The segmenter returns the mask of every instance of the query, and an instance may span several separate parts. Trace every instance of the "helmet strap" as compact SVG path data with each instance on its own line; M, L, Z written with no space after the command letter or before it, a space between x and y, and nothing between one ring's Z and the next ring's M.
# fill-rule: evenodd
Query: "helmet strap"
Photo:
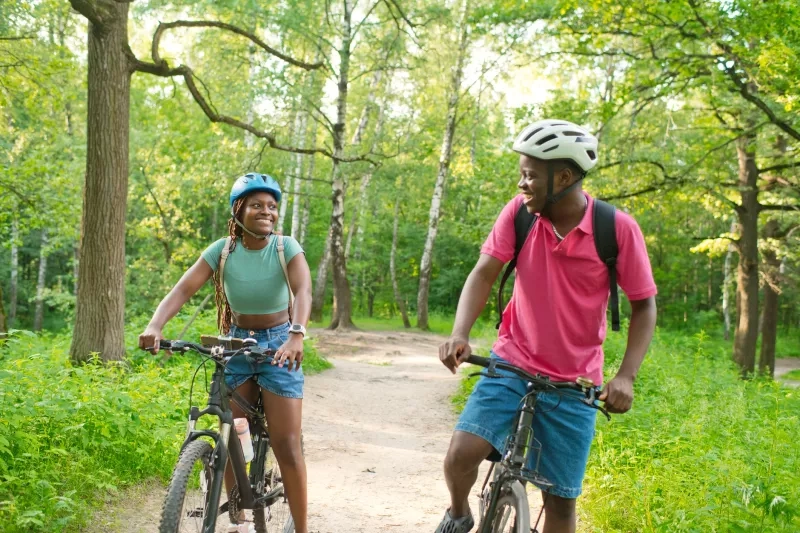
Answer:
M234 217L233 219L235 224L238 226L245 232L249 235L257 239L264 240L265 240L270 236L268 235L263 235L257 234L251 231L244 226L238 219Z
M554 169L552 163L548 163L548 177L547 188L546 205L551 205L555 204L565 196L583 180L586 174L581 175L576 181L561 191L557 194L553 194L554 184Z

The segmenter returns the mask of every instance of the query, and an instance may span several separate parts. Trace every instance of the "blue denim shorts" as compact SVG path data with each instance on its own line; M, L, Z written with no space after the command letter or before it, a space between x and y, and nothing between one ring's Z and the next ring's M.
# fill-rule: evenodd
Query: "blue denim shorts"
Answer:
M289 371L287 364L282 367L271 365L271 361L261 362L248 355L240 354L231 358L226 366L225 373L226 384L232 390L236 389L248 379L253 378L261 388L279 396L290 398L303 398L304 377L302 367L297 370ZM277 350L288 340L290 323L287 323L267 329L249 330L232 325L229 335L238 338L246 338L251 337L257 340L259 347Z
M578 400L577 394L562 395L548 392L538 394L533 425L534 438L541 446L538 472L553 485L539 488L562 498L575 499L580 495L591 443L594 436L596 411ZM455 430L473 434L489 442L495 450L487 459L496 461L500 459L506 440L516 419L517 410L526 391L526 383L515 375L503 370L496 369L504 377L496 378L480 377L456 425ZM531 453L529 468L534 468L537 454ZM492 353L491 358L503 359Z

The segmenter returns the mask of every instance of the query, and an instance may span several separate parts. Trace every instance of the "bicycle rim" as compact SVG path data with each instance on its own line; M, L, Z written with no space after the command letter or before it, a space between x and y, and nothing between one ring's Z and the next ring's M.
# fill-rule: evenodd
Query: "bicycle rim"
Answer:
M255 522L255 526L258 533L294 533L295 529L293 520L290 511L287 497L285 493L267 507L254 513ZM267 454L265 465L265 492L269 492L275 488L283 486L283 481L278 463L275 456L272 448L270 447ZM263 519L263 530L261 522Z
M524 530L527 524L522 524L522 515L519 511L520 502L513 495L509 494L499 498L496 509L491 528L491 533L530 533Z

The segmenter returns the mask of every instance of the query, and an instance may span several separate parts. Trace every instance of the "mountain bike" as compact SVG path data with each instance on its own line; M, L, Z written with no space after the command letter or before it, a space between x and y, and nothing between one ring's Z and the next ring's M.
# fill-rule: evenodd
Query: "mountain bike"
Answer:
M293 533L295 529L284 490L280 469L272 449L260 394L256 404L252 405L225 384L224 371L227 360L239 354L249 355L260 362L270 362L274 356L273 350L259 348L255 339L240 339L223 336L201 336L203 345L177 340L160 340L163 349L181 353L193 351L204 357L195 374L209 362L215 364L206 406L203 410L191 405L185 439L168 487L159 528L160 533L192 532L214 533L218 515L227 511L233 524L238 522L240 510L252 509L254 526L257 533ZM233 423L233 416L229 403L232 399L241 408L248 420L254 453L249 469ZM227 501L220 505L225 467L229 459L236 481ZM200 418L207 415L218 419L217 429L197 429L197 423Z
M528 482L545 489L552 484L538 472L539 458L541 447L536 440L532 426L538 395L543 392L562 394L563 401L579 401L602 412L610 420L610 414L596 402L601 389L587 378L579 378L574 382L556 382L543 375L533 375L515 366L500 360L471 355L466 362L486 368L485 372L474 374L492 378L506 377L496 371L499 369L509 371L527 383L527 393L520 402L512 431L506 440L500 461L492 464L482 486L479 500L480 518L478 533L538 533L537 527L542 515L541 511L533 528L530 524L530 510L525 486Z

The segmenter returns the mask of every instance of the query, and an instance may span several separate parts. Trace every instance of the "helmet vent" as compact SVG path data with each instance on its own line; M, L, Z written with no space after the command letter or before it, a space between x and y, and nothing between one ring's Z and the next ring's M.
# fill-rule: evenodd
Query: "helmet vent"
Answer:
M546 149L542 150L542 153L550 152L551 151L556 150L559 146L560 145L555 145Z
M589 159L594 160L596 159L596 155L594 151L590 150L587 150L587 155L591 158Z
M580 132L570 131L566 131L562 133L564 134L562 135L569 136L580 137L584 135L584 134Z
M536 143L537 146L540 146L549 141L556 139L557 137L554 133L543 138L537 142Z
M534 130L526 136L523 140L523 142L525 142L529 140L532 136L539 132L543 130L544 128L541 127Z

